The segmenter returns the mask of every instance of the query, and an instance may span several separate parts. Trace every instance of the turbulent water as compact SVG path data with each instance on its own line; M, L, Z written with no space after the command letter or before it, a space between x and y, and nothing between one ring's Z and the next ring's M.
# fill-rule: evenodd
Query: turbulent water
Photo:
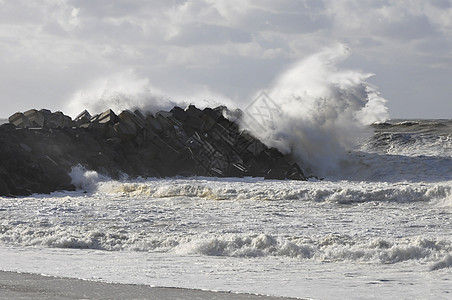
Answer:
M366 81L371 75L338 67L349 54L348 47L340 45L301 60L275 79L274 84L245 108L241 107L244 117L242 127L249 130L265 143L293 156L306 174L317 176L307 182L264 180L260 178L186 178L122 180L114 181L92 171L75 167L70 175L79 189L75 192L65 192L14 199L0 198L0 270L10 270L115 282L253 293L320 299L414 299L447 299L451 298L452 229L452 120L387 120L386 100ZM122 109L133 106L152 111L161 102L147 99L137 86L130 91L82 92L82 98L93 99L87 107L92 114L113 103ZM87 106L76 98L74 104L80 111Z
M77 192L58 193L21 198L0 198L0 269L40 273L106 281L266 294L320 299L405 298L451 298L452 234L452 120L394 120L373 125L375 134L347 153L338 164L342 172L321 180L312 180L305 182L264 180L260 178L194 178L146 179L113 181L92 171L75 168L71 175L80 188Z

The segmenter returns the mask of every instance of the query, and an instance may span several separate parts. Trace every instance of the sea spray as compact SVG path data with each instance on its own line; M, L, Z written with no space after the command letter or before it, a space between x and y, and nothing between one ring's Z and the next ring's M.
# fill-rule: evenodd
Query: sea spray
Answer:
M328 176L337 172L339 163L347 150L351 149L361 141L371 135L372 131L367 125L374 122L386 120L388 116L385 99L381 97L375 88L365 81L373 75L352 70L344 70L338 67L339 63L349 56L350 50L342 44L334 48L328 49L299 61L278 78L268 92L268 97L278 109L278 113L272 115L272 120L264 125L266 130L255 130L247 118L254 117L246 110L244 124L245 128L249 129L269 146L275 147L284 153L293 153L303 167L305 173L320 176Z
M92 191L96 190L98 182L103 179L108 179L104 176L100 175L95 171L90 170L86 170L83 166L79 165L72 167L70 174L72 179L71 183L75 185L77 189L82 189L86 191L92 192Z
M69 103L69 113L74 116L85 109L94 114L109 109L119 112L125 109L139 109L154 113L160 110L169 110L175 106L185 107L189 104L194 104L199 108L225 105L232 110L239 108L245 111L243 127L251 131L268 146L275 147L284 153L292 153L302 167L305 174L326 177L333 176L341 173L339 164L347 150L351 149L373 133L367 124L385 121L388 117L385 99L380 96L377 90L366 81L372 74L338 68L338 64L350 55L350 51L345 45L339 45L311 56L296 63L276 79L274 83L267 91L269 105L276 108L270 122L263 122L264 130L257 130L248 119L254 117L247 108L221 95L205 90L200 94L189 93L183 97L169 96L153 86L148 78L140 76L134 71L127 71L101 78L90 85L76 92Z
M109 109L111 109L117 113L127 109L132 110L139 109L146 112L155 113L161 110L168 111L177 106L184 108L191 104L195 105L199 108L223 106L224 104L231 109L240 107L231 100L223 95L212 91L206 87L192 87L191 90L181 95L174 92L168 94L153 85L148 77L139 75L135 70L127 70L99 78L74 92L68 102L66 111L74 117L84 110L88 110L92 114L97 114Z
M172 100L162 92L151 85L148 78L138 76L135 71L130 70L113 74L106 77L99 78L83 88L76 91L69 101L67 111L71 115L75 116L82 111L86 109L93 114L100 113L108 109L118 112L127 109L139 108L155 112L159 110L168 110L178 104Z

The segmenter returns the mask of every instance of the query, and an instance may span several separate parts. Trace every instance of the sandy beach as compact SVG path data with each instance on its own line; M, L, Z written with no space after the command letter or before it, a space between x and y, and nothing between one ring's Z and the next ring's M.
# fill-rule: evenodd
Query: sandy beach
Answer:
M227 299L250 300L260 299L264 300L291 299L287 298L246 294L242 294L173 288L153 287L141 285L118 284L88 281L78 279L64 278L25 273L20 273L0 271L0 298L5 300L8 299L108 299L193 299L206 300L210 299L219 300Z

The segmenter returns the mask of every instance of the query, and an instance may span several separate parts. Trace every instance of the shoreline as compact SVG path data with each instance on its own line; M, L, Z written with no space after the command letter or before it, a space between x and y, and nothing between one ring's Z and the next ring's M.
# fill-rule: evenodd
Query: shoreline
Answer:
M0 271L0 292L3 299L113 299L192 299L207 300L211 299L220 300L229 300L233 299L242 300L270 300L299 299L293 298L226 292L220 292L191 289L163 287L153 287L145 285L110 283L93 281L71 278L58 277L28 273L21 273L9 271Z

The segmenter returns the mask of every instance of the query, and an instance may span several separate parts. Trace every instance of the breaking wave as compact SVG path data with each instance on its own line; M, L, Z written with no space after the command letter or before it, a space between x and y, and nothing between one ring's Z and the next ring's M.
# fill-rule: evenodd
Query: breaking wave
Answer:
M95 230L91 231L64 226L48 227L41 227L37 231L23 224L1 224L1 230L0 241L5 244L25 246L42 246L58 248L93 249L112 251L126 251L174 252L181 255L194 255L241 257L285 257L323 261L352 261L391 264L411 260L432 261L431 271L452 266L452 261L449 254L452 250L452 246L448 241L413 237L400 239L388 238L374 238L361 240L347 235L332 234L321 236L279 236L264 234L257 234L245 235L235 234L196 236L185 235L181 236L150 235L143 233L119 232L113 229Z
M452 256L451 254L447 254L443 259L433 264L430 268L431 271L442 270L440 269L449 268L452 266Z
M90 170L86 170L83 166L79 165L74 166L69 174L71 178L71 183L76 186L77 189L81 189L88 192L92 192L96 190L97 186L100 181L107 181L111 180L109 177L99 174L95 171Z
M270 201L287 200L339 203L386 202L398 202L402 203L424 201L448 201L452 196L452 185L449 181L429 183L417 183L399 182L395 183L383 182L364 182L342 181L333 182L317 181L300 182L296 181L271 181L258 178L213 178L159 179L151 178L132 181L128 180L120 181L108 180L92 182L93 178L98 179L97 173L86 171L82 177L82 185L87 190L100 195L110 195L116 197L157 199L179 197L194 197L215 200L266 200Z
M337 47L329 49L300 61L278 78L273 86L268 92L268 97L264 99L257 98L246 110L244 126L250 130L266 144L277 148L284 153L292 153L298 160L307 174L325 177L339 173L339 163L346 151L352 149L363 140L372 136L372 131L367 125L372 123L385 121L388 117L385 99L380 96L377 89L365 81L373 74L367 74L357 71L340 69L337 65L346 58L350 53L349 49L342 44ZM260 122L255 121L258 114ZM262 118L262 114L266 114L266 119Z
M238 108L245 111L243 125L270 146L275 147L285 153L292 153L302 166L305 174L323 177L338 173L338 163L345 153L362 140L370 136L373 132L367 125L372 123L385 121L388 117L385 99L380 96L376 88L365 81L373 74L352 70L341 69L338 65L350 55L350 50L342 44L313 55L296 63L279 77L276 73L274 84L268 88L268 101L274 103L263 110L260 101L254 102L247 107L243 107L244 99L235 102L225 97L206 90L204 94L196 97L184 96L191 101L172 98L153 86L147 78L142 78L132 71L113 74L107 78L102 78L74 94L68 108L71 115L76 115L86 108L93 114L108 109L119 111L138 108L155 113L159 110L168 110L176 105L184 107L191 103L201 107L216 105L227 105L231 110ZM268 114L266 120L262 118L258 128L250 121L250 117L255 119L256 115Z

